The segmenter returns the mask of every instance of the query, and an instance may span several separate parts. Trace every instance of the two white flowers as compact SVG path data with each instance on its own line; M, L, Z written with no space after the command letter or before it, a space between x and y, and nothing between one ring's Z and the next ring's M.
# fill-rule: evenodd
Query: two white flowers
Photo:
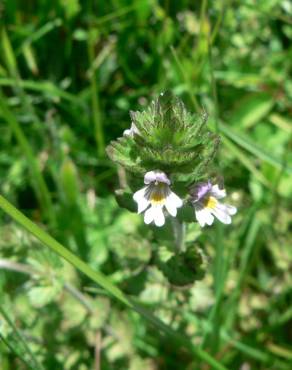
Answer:
M158 170L147 172L144 177L144 183L146 186L134 193L133 198L138 206L138 214L145 212L144 215L144 222L147 224L153 223L159 227L163 226L165 222L165 214L168 214L175 218L177 214L177 209L183 206L183 200L170 189L171 181L164 172ZM212 185L209 181L197 185L190 201L194 208L196 218L201 227L212 224L215 217L224 224L230 224L232 215L236 213L237 209L233 206L219 202L219 200L225 197L226 193L224 189L220 189L218 185Z

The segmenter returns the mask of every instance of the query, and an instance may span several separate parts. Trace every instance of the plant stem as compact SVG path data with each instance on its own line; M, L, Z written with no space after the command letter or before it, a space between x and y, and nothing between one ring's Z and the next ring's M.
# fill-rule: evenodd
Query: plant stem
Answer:
M185 250L184 241L185 235L185 231L186 227L184 223L183 222L181 223L175 218L172 219L172 224L175 241L176 249L177 252L180 252Z

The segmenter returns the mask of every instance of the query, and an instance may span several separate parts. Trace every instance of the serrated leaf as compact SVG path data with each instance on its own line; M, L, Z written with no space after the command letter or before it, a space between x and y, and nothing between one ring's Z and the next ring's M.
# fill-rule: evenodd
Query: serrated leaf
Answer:
M118 141L112 141L110 145L107 148L107 153L111 160L112 160L127 168L129 171L139 173L145 173L145 170L140 164L141 161L139 157L137 148L133 141L129 140L130 139L126 137L118 138Z
M188 112L182 102L170 93L166 92L151 103L147 109L141 112L130 112L132 123L137 129L133 137L120 138L116 141L112 142L107 151L110 158L123 166L131 172L143 175L148 171L158 169L177 176L181 173L192 173L194 180L204 172L205 176L208 171L208 164L213 158L217 150L219 140L216 135L211 135L206 128L207 115L195 115Z
M183 287L192 284L197 280L201 280L204 276L205 272L204 263L201 252L194 246L189 246L185 252L181 252L175 255L174 255L165 262L158 260L159 268L167 279L170 284L177 286Z

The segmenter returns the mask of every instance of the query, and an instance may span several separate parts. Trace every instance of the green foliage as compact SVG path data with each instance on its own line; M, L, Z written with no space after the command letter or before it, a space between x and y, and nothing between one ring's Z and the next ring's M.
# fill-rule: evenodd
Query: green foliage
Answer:
M202 253L198 248L194 246L189 246L186 251L177 253L173 255L167 260L165 262L159 261L159 267L165 276L172 285L189 289L189 286L195 282L195 281L200 280L204 277L205 273L205 268Z
M191 174L189 181L197 181L203 178L208 178L208 168L207 166L214 157L217 149L219 138L207 131L206 126L207 118L206 113L200 117L190 114L186 109L181 100L174 96L169 92L165 92L153 101L147 109L141 112L131 112L132 125L133 123L139 132L132 137L127 137L121 138L114 142L108 147L107 151L111 159L123 166L129 171L140 175L154 169L158 169L172 175L178 182L183 181L187 178L179 175Z
M242 1L156 1L141 0L89 1L64 0L20 1L0 1L0 192L42 230L66 247L74 263L66 262L40 242L0 210L0 370L56 369L151 370L222 368L260 370L291 370L291 271L292 267L291 206L292 189L291 112L292 88L291 71L292 39L291 26L292 8L288 0ZM159 230L144 225L141 216L127 210L137 211L131 195L143 185L143 174L153 166L169 172L176 192L184 197L185 187L204 176L224 175L227 193L238 212L228 229L218 224L202 229L193 221L193 209L185 207L178 212L178 221L187 222L184 241L193 251L186 261L196 261L187 268L190 275L199 273L200 259L197 251L202 251L205 276L180 290L168 282L185 279L186 252L177 252L178 240L174 238L170 220ZM157 96L168 90L179 99L158 112L159 121L146 126L145 117L153 117ZM131 118L143 133L140 137L116 139L130 126ZM113 140L109 150L127 169L127 174L107 158L104 147ZM112 285L125 297L126 301L112 299L110 293ZM90 277L78 272L80 266L94 274ZM124 304L127 300L140 309L136 312ZM213 160L217 144L217 134L222 143ZM178 127L175 136L167 124ZM187 156L194 148L199 157ZM104 289L97 285L99 281L105 282Z

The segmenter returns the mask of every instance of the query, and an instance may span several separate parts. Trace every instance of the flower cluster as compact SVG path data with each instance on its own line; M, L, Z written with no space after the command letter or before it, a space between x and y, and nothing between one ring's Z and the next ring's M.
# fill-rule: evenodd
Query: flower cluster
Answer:
M133 205L132 196L137 205L139 214L144 213L144 223L149 224L153 223L159 227L163 226L167 216L176 217L179 209L183 208L185 212L179 211L184 219L191 205L193 209L193 215L192 220L197 220L201 227L212 224L216 218L224 224L231 224L231 218L236 212L236 208L221 201L226 195L225 190L208 180L214 172L212 166L214 157L221 139L217 135L209 131L206 126L207 115L195 115L187 111L182 101L169 92L166 92L153 101L144 111L130 112L131 118L131 127L123 132L123 136L110 144L107 149L107 153L112 160L120 165L130 174L128 184L130 192L126 193L127 189L119 191L119 204L131 210ZM144 186L137 191L137 178L144 178Z
M138 212L139 214L145 211L144 218L144 222L147 224L154 222L156 226L163 226L165 222L164 207L167 213L173 217L177 216L177 209L183 206L183 200L170 189L171 182L164 172L157 170L148 172L144 175L144 183L146 186L136 192L133 196L134 201L138 204ZM201 227L208 225L212 225L215 217L224 224L230 224L232 215L236 213L237 209L233 206L219 202L219 200L225 197L226 193L225 189L220 189L218 184L214 185L209 181L204 183L200 183L196 185L191 194L190 201L194 208L196 218Z

